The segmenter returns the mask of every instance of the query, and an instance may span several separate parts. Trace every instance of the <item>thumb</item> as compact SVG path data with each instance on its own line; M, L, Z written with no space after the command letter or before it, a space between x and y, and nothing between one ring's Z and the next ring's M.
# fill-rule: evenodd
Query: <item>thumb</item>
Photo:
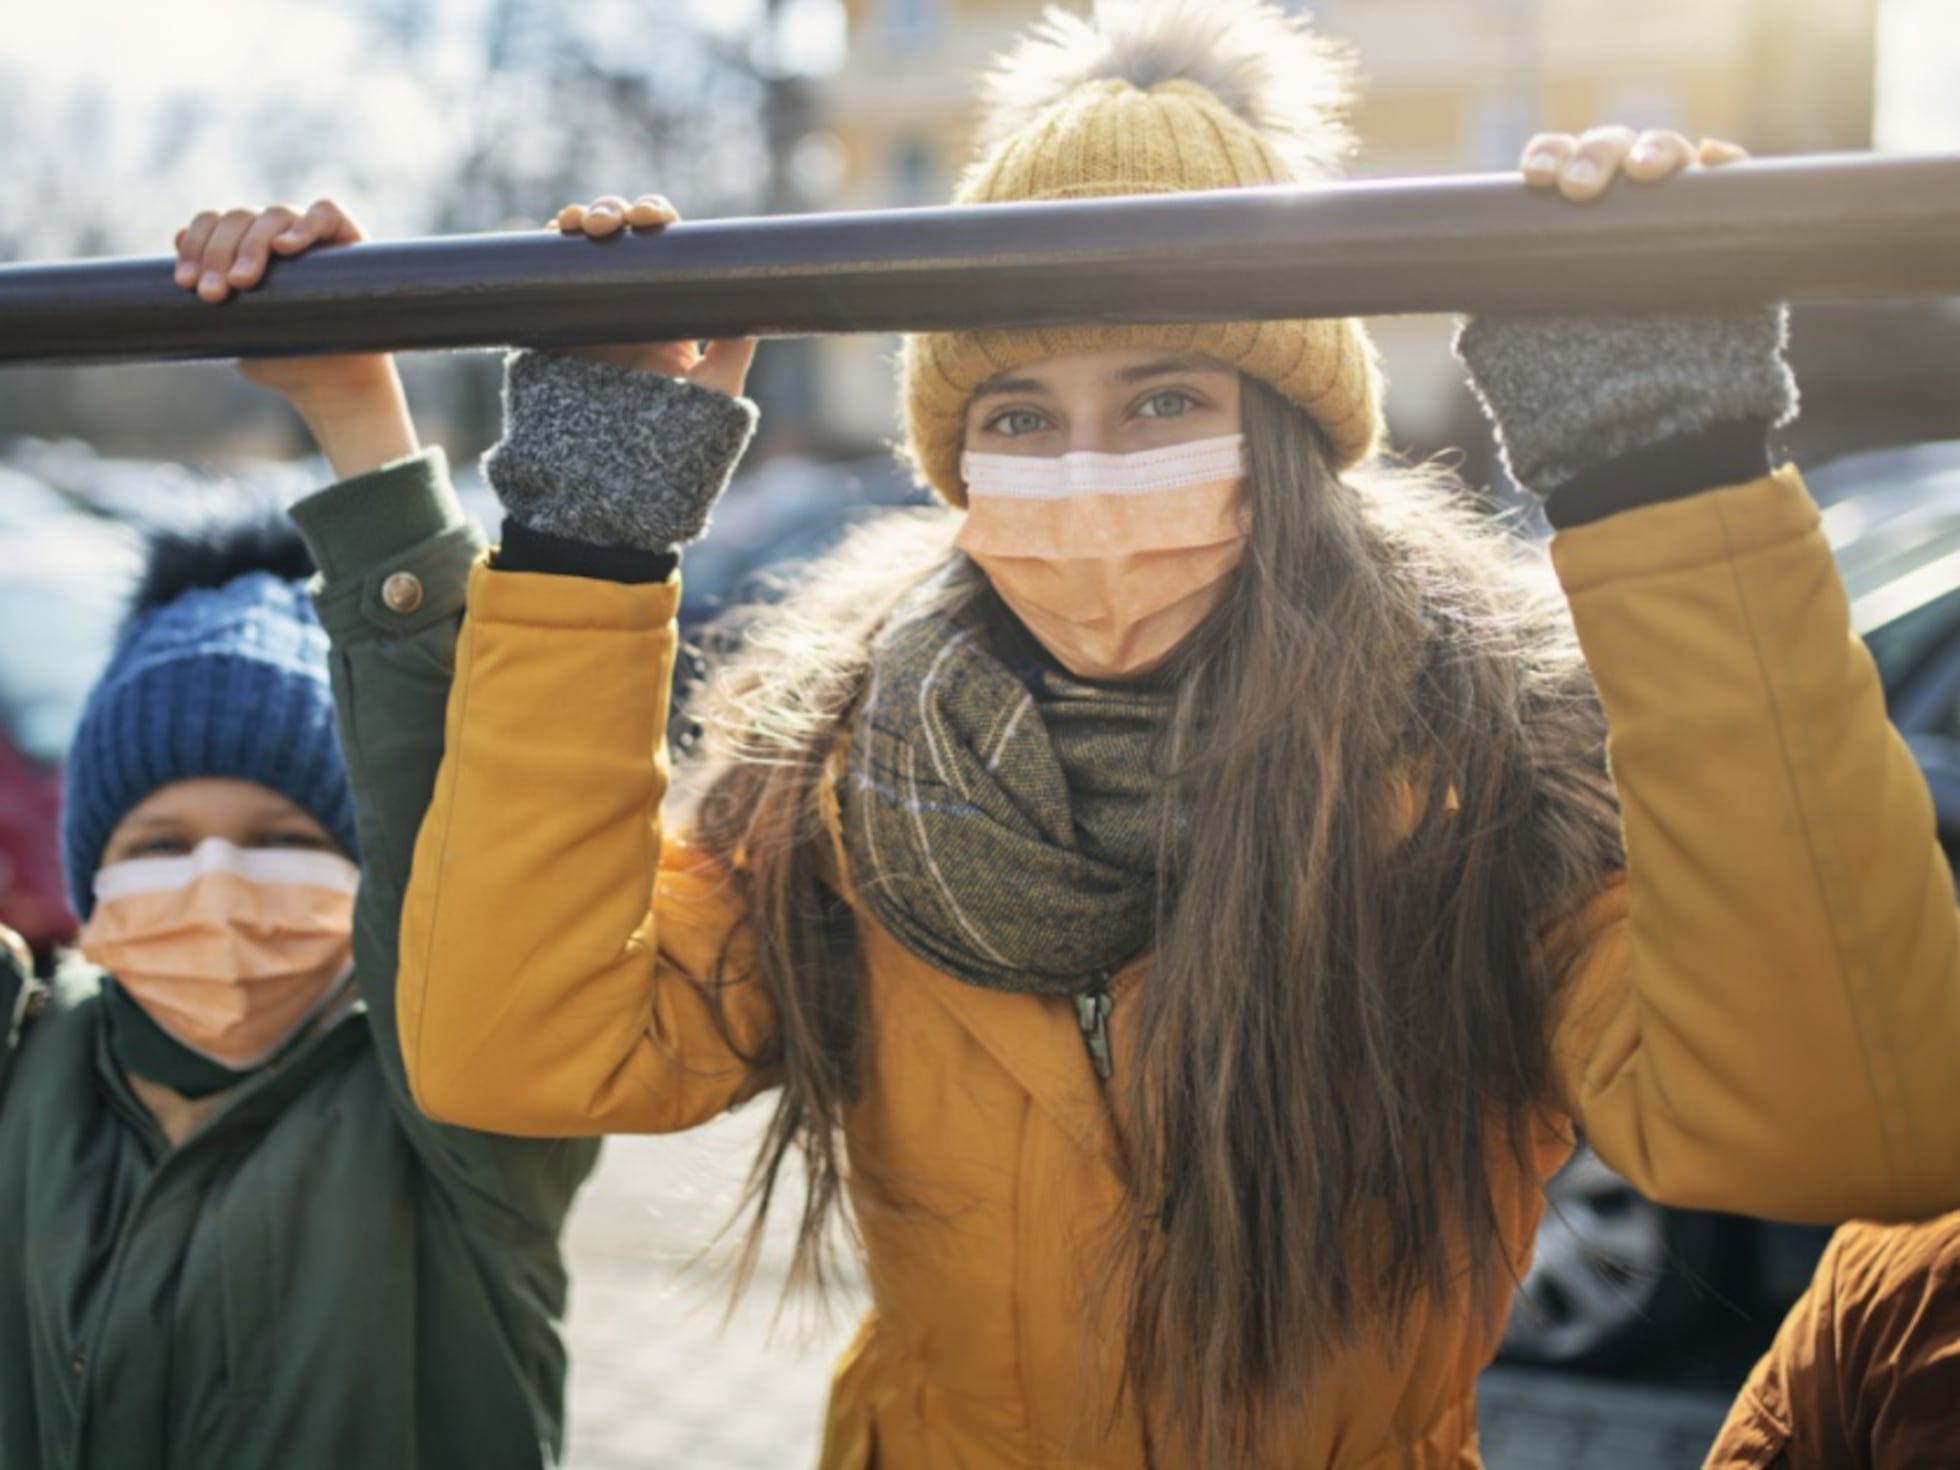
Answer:
M735 338L710 341L698 363L688 375L696 384L733 396L741 396L758 345L754 338Z

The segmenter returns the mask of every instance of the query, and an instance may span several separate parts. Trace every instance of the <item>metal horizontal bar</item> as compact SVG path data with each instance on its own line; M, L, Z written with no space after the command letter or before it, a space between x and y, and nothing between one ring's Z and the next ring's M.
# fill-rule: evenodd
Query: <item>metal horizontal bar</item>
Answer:
M1583 207L1525 188L1513 174L1044 203L705 221L595 242L542 231L357 245L274 263L262 287L213 308L174 286L164 257L0 267L0 363L212 357L650 339L999 328L1066 322L1133 323L1438 312L1564 311L1712 305L1781 298L1960 295L1960 156L1901 158L1835 155L1759 162L1691 173L1659 185L1617 184L1605 199Z

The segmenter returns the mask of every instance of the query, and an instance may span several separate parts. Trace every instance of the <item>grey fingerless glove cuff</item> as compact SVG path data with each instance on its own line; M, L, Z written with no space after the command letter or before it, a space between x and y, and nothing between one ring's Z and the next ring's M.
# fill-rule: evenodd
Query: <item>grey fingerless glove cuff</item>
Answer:
M485 473L507 513L535 530L577 541L663 552L698 538L755 429L758 413L754 403L678 379L561 354L521 351L506 359L505 436L484 458Z
M1782 353L1787 337L1787 312L1779 305L1720 312L1476 318L1459 331L1455 348L1494 427L1508 469L1518 483L1540 496L1551 496L1584 471L1632 452L1727 422L1750 419L1781 425L1795 416L1798 388Z

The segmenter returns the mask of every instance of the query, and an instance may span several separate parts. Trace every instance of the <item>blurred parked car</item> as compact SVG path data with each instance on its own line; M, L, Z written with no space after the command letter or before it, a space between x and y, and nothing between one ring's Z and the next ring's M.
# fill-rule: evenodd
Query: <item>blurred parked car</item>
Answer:
M1503 1352L1512 1361L1603 1369L1632 1367L1719 1314L1748 1310L1773 1323L1806 1284L1829 1231L1667 1209L1647 1201L1583 1146L1547 1189L1549 1203L1532 1265L1515 1298ZM1850 599L1853 624L1875 656L1892 718L1917 758L1933 794L1939 835L1950 862L1960 861L1960 443L1938 443L1851 456L1807 473Z

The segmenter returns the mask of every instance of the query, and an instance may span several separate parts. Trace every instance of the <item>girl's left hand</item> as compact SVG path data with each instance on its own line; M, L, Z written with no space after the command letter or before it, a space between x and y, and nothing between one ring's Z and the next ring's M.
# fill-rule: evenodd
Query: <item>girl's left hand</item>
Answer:
M732 397L741 397L756 349L756 340L744 338L701 343L686 341L592 345L564 350L570 355L584 357L629 369L683 379ZM681 216L669 200L658 194L644 194L630 204L620 195L602 195L589 205L569 204L545 226L565 234L581 233L592 239L606 238L629 226L638 232L651 233L678 222Z
M1565 199L1585 203L1601 196L1619 173L1639 183L1658 182L1685 168L1718 166L1748 159L1749 154L1738 145L1711 138L1695 144L1683 134L1668 130L1637 131L1625 126L1602 126L1578 135L1544 132L1533 137L1524 148L1521 166L1526 185L1542 189L1556 187Z

